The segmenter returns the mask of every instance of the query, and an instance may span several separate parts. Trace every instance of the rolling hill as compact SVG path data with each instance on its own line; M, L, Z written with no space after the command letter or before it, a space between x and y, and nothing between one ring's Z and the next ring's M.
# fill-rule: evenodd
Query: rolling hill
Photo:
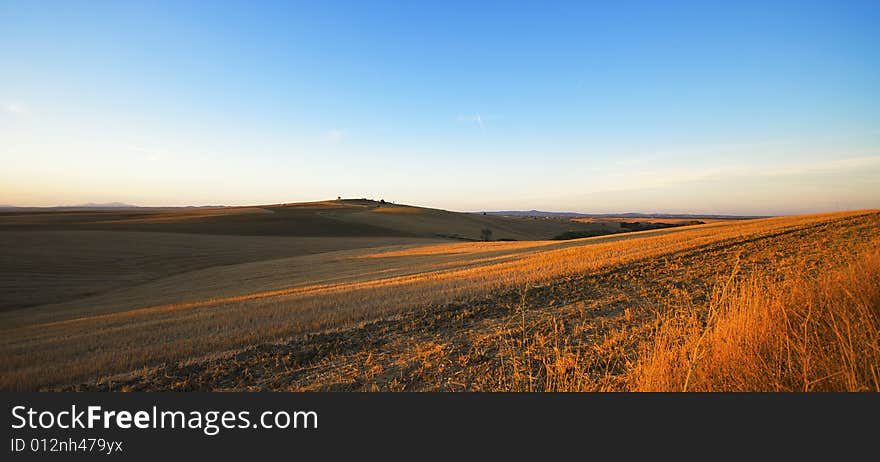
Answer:
M68 210L64 208L51 208L34 211L8 211L0 213L0 231L44 231L48 230L165 232L201 234L255 236L339 237L410 237L479 240L483 229L491 229L495 240L533 240L548 239L567 231L602 231L602 225L571 222L567 219L524 217L509 217L464 213L412 206L390 204L364 199L343 200L241 207L178 208L100 209Z
M555 324L556 341L578 350L584 368L592 361L626 364L650 339L650 325L666 303L685 292L700 304L713 284L732 274L769 274L781 277L791 271L813 274L831 269L877 245L880 215L873 211L723 222L561 241L473 242L438 238L438 223L453 231L487 223L487 218L421 208L353 201L320 203L88 216L80 221L41 217L49 230L40 230L36 218L25 224L19 215L0 232L0 288L7 306L0 314L0 389L27 389L72 385L83 381L101 389L479 389L488 390L523 389L522 374L554 381L547 369L523 370L522 346L513 348L512 324L527 322L527 334L546 343L548 326ZM262 231L297 230L304 233L317 223L332 223L339 234L369 229L386 234L370 236L221 235L218 229L248 229L247 218L259 223ZM513 221L508 232L540 234L549 229L545 221ZM601 349L611 338L628 339L619 354ZM293 225L264 218L286 215L306 222ZM608 365L604 372L623 380L624 369ZM541 389L556 389L558 384L544 381Z
M135 208L103 207L78 209L60 208L21 209L0 213L0 311L70 302L142 285L172 276L210 268L365 248L478 240L483 229L490 229L494 240L542 240L573 230L595 234L616 232L614 224L572 222L565 219L548 219L496 217L385 203L362 199L240 207Z

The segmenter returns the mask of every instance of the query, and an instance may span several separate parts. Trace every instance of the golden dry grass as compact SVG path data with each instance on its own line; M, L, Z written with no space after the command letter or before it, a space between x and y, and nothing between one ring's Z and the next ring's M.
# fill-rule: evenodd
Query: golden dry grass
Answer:
M263 343L228 355L162 366L158 369L97 382L85 389L175 389L402 390L566 391L638 389L636 372L652 350L658 323L679 312L705 320L722 287L735 287L752 277L766 277L776 281L793 281L800 277L833 274L875 249L880 241L880 217L875 213L826 220L786 231L721 242L573 276L518 287L470 302L407 312L393 318L318 335L291 338L281 343Z
M772 254L785 255L786 265L754 265L754 258L741 267L741 253L730 252L731 264L722 272L715 272L715 282L701 295L692 281L653 296L648 310L627 295L615 317L601 321L616 324L584 345L583 337L596 329L595 319L573 321L571 313L547 310L529 314L524 300L517 304L507 323L486 334L482 341L494 345L500 359L491 371L494 380L482 386L492 390L517 391L661 391L743 392L880 391L880 236L875 228L863 239L830 243L828 238L805 242L812 250L785 254L786 248L770 249Z
M508 335L510 324L488 324L483 340L494 366L481 376L493 383L471 383L465 389L584 389L596 382L597 364L601 364L619 380L621 351L632 351L637 343L623 347L632 327L651 319L640 300L591 293L618 285L644 299L640 284L701 284L687 273L699 270L702 279L731 260L733 249L748 246L759 250L756 263L775 268L789 267L797 256L828 240L827 251L845 249L868 242L877 243L878 214L874 212L843 213L724 223L560 242L463 243L315 255L204 271L199 275L180 275L167 287L203 295L197 299L154 305L157 290L115 294L106 304L54 311L48 308L37 316L1 315L3 329L0 388L25 389L95 379L159 364L187 360L224 351L334 329L359 329L365 322L402 316L458 301L479 300L494 306L500 293L523 286L540 287L549 284L574 284L582 277L605 274L596 286L577 286L585 292L577 297L599 297L596 302L625 305L620 328L603 331L594 324L603 317L584 315L585 325L573 327L562 321L543 319L540 329L527 329L526 335ZM417 331L417 336L431 336L431 343L409 345L404 351L422 351L432 367L420 367L427 374L451 380L452 375L435 370L453 350L448 339L469 333L430 328ZM573 348L580 335L606 334L597 350L605 353L587 355ZM376 381L391 378L377 372L387 352L376 351L369 361ZM618 269L643 264L648 261L667 276ZM713 254L712 259L680 266L669 262L684 255L693 258ZM543 350L555 352L539 361L546 364L543 374L534 372L536 354ZM225 280L220 286L203 293L201 285L210 280ZM329 267L346 273L340 278L330 273L315 277ZM565 364L582 365L587 373L576 374ZM549 306L566 306L566 300L549 299ZM314 280L289 278L289 274L313 275ZM461 355L452 363L468 362L469 356ZM530 351L527 362L515 352ZM262 276L254 280L247 279L255 272ZM533 323L530 313L523 325ZM554 336L547 329L567 334ZM790 250L787 243L800 242Z
M853 256L846 266L829 273L815 276L805 272L797 272L780 281L768 274L754 274L739 283L717 287L705 311L685 303L661 317L652 336L653 340L632 372L631 389L643 391L880 391L880 253L875 249L864 255Z

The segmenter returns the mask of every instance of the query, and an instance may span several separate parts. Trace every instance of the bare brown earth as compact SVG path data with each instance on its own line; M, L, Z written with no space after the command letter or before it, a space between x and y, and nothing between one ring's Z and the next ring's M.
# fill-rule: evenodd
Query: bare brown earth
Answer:
M356 213L371 209L368 205L329 202L310 204L278 205L258 207L192 208L172 209L88 210L32 212L9 212L0 214L0 230L81 230L159 232L261 236L362 237L385 236L405 236L414 237L412 233L373 226L369 224L348 223L337 218L349 213Z
M100 297L163 280L176 275L189 274L201 270L351 249L442 242L438 239L410 237L313 237L245 236L158 232L77 230L0 231L0 312L25 308L37 311L37 307Z
M672 305L684 304L700 311L714 288L757 274L781 280L794 275L814 279L880 246L880 212L864 212L765 220L744 224L711 224L686 230L653 232L608 244L613 252L654 246L654 242L670 243L654 250L634 253L632 258L608 258L607 264L585 265L577 271L547 271L547 277L517 278L518 284L472 292L452 302L428 303L350 326L311 332L198 359L168 362L155 368L99 379L72 388L79 390L451 390L628 390L628 374L653 334L657 319ZM579 240L598 244L545 251L547 265L567 255L602 253L601 238ZM690 236L690 246L678 239ZM528 260L522 260L518 267L528 267ZM706 231L716 238L701 238Z

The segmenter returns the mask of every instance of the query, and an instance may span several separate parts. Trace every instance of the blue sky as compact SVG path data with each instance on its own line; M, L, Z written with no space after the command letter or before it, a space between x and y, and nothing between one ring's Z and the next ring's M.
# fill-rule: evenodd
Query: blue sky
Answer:
M118 201L146 205L258 204L350 197L370 197L455 210L533 209L591 212L665 212L779 214L880 207L880 2L203 2L0 2L0 204L47 205Z

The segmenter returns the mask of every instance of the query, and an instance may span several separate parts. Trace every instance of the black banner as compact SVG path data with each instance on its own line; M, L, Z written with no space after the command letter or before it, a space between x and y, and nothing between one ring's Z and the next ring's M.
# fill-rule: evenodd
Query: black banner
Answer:
M468 460L478 457L527 456L542 458L566 455L590 459L595 454L616 454L629 458L637 453L652 456L698 455L698 449L706 458L722 455L767 456L771 450L782 456L801 453L839 457L877 454L876 441L880 394L471 394L232 393L2 393L7 439L4 460L71 459L156 460L160 458L234 459L273 454L291 461L304 456L335 460L358 455L371 459L415 460L440 457Z

